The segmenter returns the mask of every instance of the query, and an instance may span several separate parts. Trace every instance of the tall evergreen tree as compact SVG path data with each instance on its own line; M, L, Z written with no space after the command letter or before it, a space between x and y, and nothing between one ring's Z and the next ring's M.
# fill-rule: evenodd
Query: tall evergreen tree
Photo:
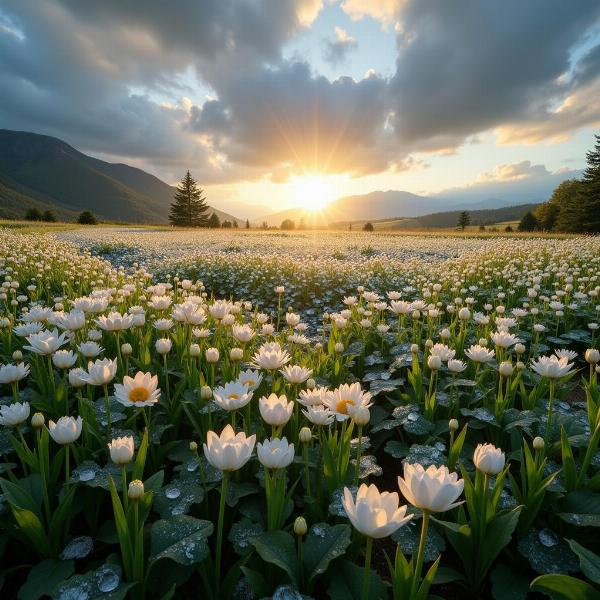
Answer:
M582 177L580 190L578 196L578 214L579 220L577 230L587 232L600 232L600 135L596 134L595 137L596 140L594 148L586 154L587 166Z
M459 216L457 224L457 226L461 228L462 231L464 231L466 227L470 224L471 220L468 211L462 211Z
M221 223L219 218L217 214L213 212L210 217L208 221L208 227L213 228L219 228L221 227Z
M197 183L193 178L189 170L177 187L169 215L169 219L172 224L177 226L198 227L204 227L208 226L209 221L207 213L209 208L203 195L203 190L198 187Z
M246 229L250 229L250 223L248 219L246 221L245 227Z

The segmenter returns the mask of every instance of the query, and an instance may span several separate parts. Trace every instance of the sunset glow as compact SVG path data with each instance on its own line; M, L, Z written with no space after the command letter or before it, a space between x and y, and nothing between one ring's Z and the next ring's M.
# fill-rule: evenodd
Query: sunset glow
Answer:
M294 177L291 182L294 204L307 210L314 211L318 211L324 208L333 200L337 197L336 190L331 181L325 177L320 175L307 175L309 176Z

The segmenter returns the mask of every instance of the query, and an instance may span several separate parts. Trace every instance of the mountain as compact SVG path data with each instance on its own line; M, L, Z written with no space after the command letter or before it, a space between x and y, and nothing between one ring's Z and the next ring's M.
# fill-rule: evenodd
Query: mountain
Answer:
M122 163L113 164L83 154L65 142L53 137L20 131L0 130L0 218L22 218L28 208L53 209L61 219L71 220L82 210L92 210L100 219L138 223L166 223L175 188L146 172ZM215 212L221 220L237 220L241 227L244 221L211 207L209 212Z
M376 230L381 229L407 229L452 228L456 226L461 210L447 211L433 213L416 217L400 217L375 220L371 221ZM481 225L488 226L504 223L518 221L529 211L533 212L538 205L537 202L513 206L490 209L468 210L472 227ZM345 221L331 223L329 227L340 229L347 229L351 224L353 229L358 230L364 225L366 219L349 222Z
M284 219L288 218L294 220L297 225L302 218L307 226L323 227L333 223L359 221L364 220L375 221L383 219L421 217L428 214L444 212L451 210L474 210L498 208L514 205L515 201L492 198L487 199L473 198L468 200L450 199L434 196L429 197L417 195L406 191L390 191L376 191L366 194L341 197L330 203L323 211L314 212L299 208L294 208L268 215L256 221L259 224L265 221L271 226L279 226Z

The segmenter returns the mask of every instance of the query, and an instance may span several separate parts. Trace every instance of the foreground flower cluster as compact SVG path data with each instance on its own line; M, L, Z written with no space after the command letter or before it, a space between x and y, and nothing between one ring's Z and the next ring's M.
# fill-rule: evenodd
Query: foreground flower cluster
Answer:
M241 255L226 268L214 255L202 255L199 269L211 269L209 280L172 276L135 264L117 266L49 236L31 236L0 230L0 489L0 506L7 598L35 593L56 598L166 598L174 596L212 598L373 598L418 599L459 596L524 599L531 590L568 598L592 598L600 594L597 571L600 549L594 529L600 524L600 352L598 348L600 242L594 238L559 240L469 240L416 238L410 243L422 253L438 245L436 260L413 259L386 267L356 259L352 278L356 285L339 291L339 304L323 313L323 293L334 268L310 274L313 298L300 297L285 277L273 285L279 264L290 269L290 250L259 268L271 287L258 298L245 287L256 262ZM228 281L239 284L236 296L223 295L210 279Z

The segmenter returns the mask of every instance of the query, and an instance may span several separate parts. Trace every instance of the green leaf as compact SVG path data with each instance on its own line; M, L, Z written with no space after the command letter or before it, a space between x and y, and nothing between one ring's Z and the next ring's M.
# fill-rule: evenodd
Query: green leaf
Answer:
M295 542L293 537L289 533L282 531L270 531L250 539L250 543L254 546L258 554L264 561L277 566L285 571L294 585L298 587L298 566Z
M545 593L555 600L598 600L600 592L582 580L567 575L553 574L539 576L533 580L530 586L531 590Z
M595 583L600 583L600 556L589 550L573 540L567 540L572 550L576 553L580 560L581 571L592 581Z
M82 597L82 589L86 592L85 596L87 600L123 600L126 596L129 590L137 584L135 583L123 583L121 576L121 569L117 564L105 563L95 570L89 571L83 575L77 574L55 587L54 592L52 596L53 600L61 600L65 598L78 598Z
M341 560L336 564L336 568L332 573L328 590L327 589L330 600L360 600L362 597L362 591L364 568L346 560ZM385 589L381 580L376 571L372 569L370 575L368 596L369 600L374 600L386 597Z
M487 525L486 532L486 543L478 549L481 557L481 565L480 569L482 573L486 573L501 550L511 541L512 535L517 525L522 506L519 506L507 513L498 515Z
M184 515L179 515L166 519L158 520L153 524L151 532L151 552L150 559L156 561L164 558L168 558L182 565L193 565L202 561L209 555L209 549L207 539L213 532L213 526L212 522Z
M324 573L332 560L344 554L351 541L351 531L348 525L342 524L331 526L324 523L320 523L313 526L308 534L304 543L304 567L310 582L318 575Z
M143 475L147 452L149 443L148 436L148 431L146 428L137 454L132 473L132 480L138 479L142 479Z
M29 571L26 582L19 588L18 597L19 600L37 600L43 596L49 596L57 585L69 577L75 572L74 565L74 561L70 560L66 561L51 559L46 559L36 565Z
M43 556L50 556L51 552L47 536L43 526L39 517L31 511L10 505L14 517L21 531L26 537L38 553Z
M596 514L565 513L558 513L557 516L569 524L574 525L580 527L600 527L600 515Z
M242 566L241 570L248 582L256 598L261 598L268 596L268 587L267 582L263 574L258 571Z

